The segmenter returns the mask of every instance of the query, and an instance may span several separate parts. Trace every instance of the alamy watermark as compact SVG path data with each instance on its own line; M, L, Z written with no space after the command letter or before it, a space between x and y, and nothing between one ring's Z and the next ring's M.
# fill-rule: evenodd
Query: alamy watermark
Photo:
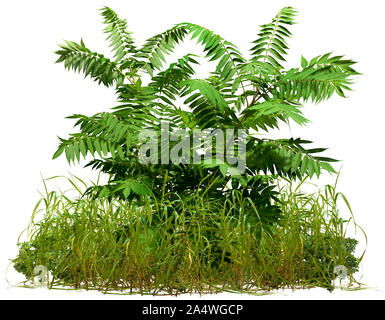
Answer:
M241 174L245 172L246 166L246 132L242 129L226 128L228 129L209 129L203 130L195 129L191 130L181 129L170 130L169 122L162 122L160 131L145 129L141 130L138 136L140 147L138 151L138 157L141 164L203 164L208 167L221 166L230 174Z

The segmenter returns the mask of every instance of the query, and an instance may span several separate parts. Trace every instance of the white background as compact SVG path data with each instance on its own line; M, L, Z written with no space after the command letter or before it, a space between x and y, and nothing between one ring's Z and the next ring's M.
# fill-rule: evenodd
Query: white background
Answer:
M321 1L228 1L222 0L166 1L18 1L2 1L0 17L1 50L0 103L1 120L0 171L1 222L0 229L0 298L99 299L124 298L141 298L137 297L104 295L98 292L72 291L13 288L5 279L9 258L15 257L17 250L16 244L19 233L27 226L33 207L39 197L37 189L42 189L41 174L45 177L74 173L87 180L95 177L95 173L78 166L69 166L63 158L51 160L58 143L57 135L65 137L71 130L73 122L63 118L74 113L93 114L113 106L115 101L113 89L107 89L80 75L65 71L62 64L54 64L56 47L63 39L77 41L82 37L89 48L109 55L98 10L105 5L112 7L123 18L127 18L129 27L139 43L177 23L187 21L205 26L235 44L246 54L256 36L259 24L267 23L283 6L290 5L299 9L298 24L292 27L293 36L289 43L291 50L286 62L289 67L299 66L301 54L308 59L330 51L358 61L356 67L363 75L357 78L347 100L337 97L319 105L306 105L305 114L313 122L306 128L283 129L278 135L300 137L316 141L317 145L329 147L328 155L343 160L339 188L349 199L357 221L366 231L369 242L362 266L363 278L369 289L353 292L336 290L331 294L324 289L301 290L293 292L288 290L256 299L335 299L384 298L385 281L384 270L384 166L384 63L384 1L325 0ZM245 295L222 294L213 296L207 295L201 298L253 299L257 297ZM324 177L317 184L332 182L334 178ZM12 270L7 273L12 284ZM194 53L201 53L197 46ZM197 296L181 296L186 299ZM62 187L58 180L55 186Z

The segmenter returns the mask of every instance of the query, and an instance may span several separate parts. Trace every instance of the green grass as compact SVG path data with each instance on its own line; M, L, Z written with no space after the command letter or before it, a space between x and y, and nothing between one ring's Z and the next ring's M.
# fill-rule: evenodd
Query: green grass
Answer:
M263 231L258 235L256 227L249 224L243 213L243 208L253 204L235 192L233 199L221 204L209 200L202 194L197 194L193 203L180 201L178 205L163 200L153 205L147 198L135 203L121 200L93 199L88 196L71 199L65 193L48 190L44 182L45 193L36 206L29 226L23 236L27 236L25 241L19 243L19 254L13 261L15 269L26 276L26 286L34 278L33 270L36 265L46 266L50 273L48 288L81 288L106 292L117 292L147 294L216 293L223 291L257 293L283 288L301 288L322 287L333 290L334 267L340 264L348 268L349 288L358 288L360 284L353 277L363 256L357 257L353 254L358 241L345 236L349 225L359 229L352 216L346 220L340 217L337 203L346 205L351 213L350 207L344 195L336 191L336 186L327 186L313 194L301 193L300 188L305 181L298 184L282 181L283 185L280 189L280 205L284 214L282 221L268 232ZM79 178L73 177L68 180L81 196L85 184Z

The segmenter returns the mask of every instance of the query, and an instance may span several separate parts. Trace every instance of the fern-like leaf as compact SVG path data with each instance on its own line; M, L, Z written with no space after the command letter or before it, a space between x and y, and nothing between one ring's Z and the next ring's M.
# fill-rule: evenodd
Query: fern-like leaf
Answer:
M302 177L306 175L310 177L316 176L319 177L322 170L331 173L336 173L330 162L336 162L337 160L330 158L316 156L315 154L325 151L325 148L305 149L302 144L312 143L310 141L290 138L292 139L279 139L275 140L265 139L257 139L253 140L249 143L249 147L247 161L247 166L252 170L257 172L261 170L266 174L278 174L282 176L292 177Z
M270 63L274 68L279 69L283 68L279 61L285 61L284 55L286 55L288 47L286 39L291 36L291 32L287 29L285 25L290 25L294 24L294 18L296 14L296 10L291 7L285 7L273 18L271 23L265 24L260 26L261 29L257 40L253 41L254 46L251 48L252 60Z
M115 53L114 56L116 62L121 61L125 57L136 52L136 49L134 44L134 40L132 37L132 33L127 31L127 24L126 19L120 19L117 15L112 9L108 7L101 8L101 14L104 19L104 24L106 24L104 31L107 35L108 33L107 39L110 43L110 46Z
M216 67L216 73L218 73L223 81L229 81L237 71L236 67L238 64L246 61L236 46L230 42L225 40L220 36L216 34L212 31L196 24L187 23L183 23L178 26L184 26L192 36L191 39L196 38L198 43L202 45L207 58L211 61L219 60Z
M182 97L189 95L189 96L184 102L192 110L197 122L203 130L205 128L222 127L225 123L232 124L232 122L229 116L231 112L226 101L219 91L207 81L199 79L192 79L183 82L184 89L180 95Z
M89 76L100 84L101 82L108 87L115 83L119 84L123 83L125 76L119 68L116 63L105 57L101 54L92 51L87 48L82 40L81 40L80 44L70 41L65 41L65 45L60 45L61 49L55 52L59 57L56 62L57 63L64 62L65 69L73 69L74 71L83 72L85 77Z
M351 76L359 74L351 66L356 63L351 60L345 60L340 56L330 57L330 53L313 58L309 63L302 57L302 69L297 68L291 69L280 78L278 82L278 97L283 98L294 99L306 101L310 100L316 103L330 98L335 93L344 98L345 96L344 90L349 90L352 83Z
M184 38L187 33L186 27L177 25L172 28L167 30L148 39L145 43L143 47L139 48L137 54L136 52L135 57L144 59L145 62L142 68L146 70L152 76L154 70L161 70L162 65L165 61L165 55L172 53L174 50L176 45L180 43Z
M248 108L244 111L256 122L260 117L266 116L270 116L274 115L279 118L283 120L288 120L289 118L293 120L297 123L302 126L310 121L304 117L300 109L300 105L271 101L264 101L266 102L259 103ZM252 111L253 115L251 117L250 114Z

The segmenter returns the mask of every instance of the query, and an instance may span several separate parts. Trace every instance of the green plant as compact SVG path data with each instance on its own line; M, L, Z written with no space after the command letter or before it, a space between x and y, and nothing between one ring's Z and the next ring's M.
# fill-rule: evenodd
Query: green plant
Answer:
M166 200L156 211L148 198L140 207L131 201L83 196L86 185L80 178L72 177L67 180L76 188L78 196L72 199L60 192L46 190L35 208L24 242L19 243L19 254L13 261L15 269L26 276L26 287L34 277L34 268L38 265L45 266L50 273L49 288L81 288L106 292L121 292L129 294L164 294L232 292L258 293L280 288L309 288L317 286L333 290L334 268L338 265L346 266L350 288L359 284L353 277L363 256L354 256L356 240L346 237L347 226L354 220L353 216L343 219L339 212L342 197L348 204L344 195L336 191L336 186L328 186L313 193L304 193L299 189L306 179L297 184L285 181L284 187L280 187L277 205L283 213L281 224L272 228L273 238L263 231L259 240L255 235L255 226L251 225L246 218L249 202L239 192L222 204L196 197L195 203L186 203L182 210L176 208L173 202ZM233 214L234 210L240 212L236 218ZM155 224L151 221L156 219L162 222Z
M77 114L70 116L80 131L60 140L54 159L64 154L70 164L92 155L87 165L109 176L108 183L88 185L77 177L67 178L78 194L75 198L48 189L44 181L45 193L35 207L26 240L19 243L19 254L13 261L15 269L32 281L36 265L46 267L50 274L49 288L70 287L104 291L127 290L131 293L150 294L211 293L224 291L257 293L279 288L307 288L318 286L333 290L336 266L346 267L350 287L359 284L353 277L363 257L354 255L358 241L345 235L350 222L357 226L352 215L347 219L341 218L338 199L343 199L351 214L350 206L345 196L329 185L314 193L304 193L299 189L309 177L320 176L322 171L336 173L330 163L337 160L319 155L327 149L305 147L310 141L298 138L272 139L261 137L263 133L290 121L304 126L308 121L301 112L302 103L310 102L318 103L336 94L344 97L356 72L352 67L355 62L329 53L307 60L302 56L300 68L285 69L282 64L288 49L287 40L291 35L288 27L294 23L295 10L290 7L283 8L269 24L262 25L248 58L243 57L236 46L207 29L191 23L181 23L147 40L142 47L136 46L125 20L120 19L109 7L101 10L114 57L110 59L87 48L83 41L76 43L68 41L56 52L66 68L81 72L103 85L115 88L119 104L110 111L88 116ZM179 162L162 161L165 140L175 148L180 142L164 136L164 121L174 134L183 128L190 139L194 130L199 129L200 143L192 147ZM204 47L205 57L188 54L167 66L166 58L188 34ZM225 131L226 143L216 138L212 157L194 162L190 161L214 135L212 129ZM200 79L193 69L202 57L208 59L214 70L208 78ZM159 151L150 163L141 161L141 148L148 144ZM245 162L243 170L223 156L229 154ZM152 141L139 139L143 129L152 129Z
M101 11L106 26L104 30L114 55L112 60L87 48L82 40L78 43L66 41L56 53L66 68L81 72L101 84L115 88L119 104L109 112L103 112L90 116L75 114L68 118L75 120L80 132L71 134L68 139L60 139L60 144L54 158L64 153L70 163L88 155L95 158L86 164L111 176L107 185L93 186L87 193L102 198L140 199L150 195L156 205L168 199L181 209L187 201L193 203L198 193L212 201L220 200L222 205L238 191L252 204L247 206L249 223L256 224L267 231L281 218L281 212L275 201L277 197L276 182L279 177L293 179L320 175L322 171L335 172L330 163L336 160L319 155L325 148L305 148L310 141L298 138L280 139L263 138L260 134L291 120L303 126L309 121L301 113L302 103L311 102L318 103L336 94L345 98L345 91L350 89L351 77L358 74L352 67L354 61L327 53L308 60L302 57L300 67L286 69L283 65L288 49L287 39L292 35L287 28L293 24L296 11L290 7L283 8L270 23L262 25L250 51L250 58L245 58L235 45L206 28L190 23L181 23L148 39L142 47L136 46L131 32L127 31L125 20L119 18L113 10L105 6ZM237 137L234 150L238 151L240 130L245 130L246 152L246 171L239 173L232 163L218 161L218 154L214 153L210 163L186 163L142 164L137 153L143 144L137 138L144 128L154 130L157 134L155 139L161 139L161 121L169 123L171 130L184 129L190 132L194 129L234 129L233 137ZM188 54L166 66L166 58L188 35L204 47L205 57L213 67L210 78L201 79L195 74L194 67L198 63L196 54ZM207 139L210 134L203 134L203 139ZM192 149L190 157L197 151Z

